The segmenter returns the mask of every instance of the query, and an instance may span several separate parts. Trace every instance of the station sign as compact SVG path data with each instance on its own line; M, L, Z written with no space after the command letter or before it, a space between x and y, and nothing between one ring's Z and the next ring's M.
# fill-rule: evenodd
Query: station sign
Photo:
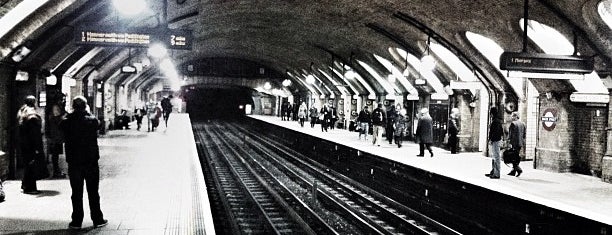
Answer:
M188 30L170 29L149 29L127 30L118 30L118 31L94 28L86 28L82 27L75 30L74 38L75 38L77 44L84 45L107 46L147 47L153 43L159 42L165 45L167 49L191 50L193 38L192 31Z
M505 70L529 72L550 73L591 73L594 69L594 62L591 57L560 55L554 55L538 53L506 52L503 52L500 58L500 69Z
M556 108L549 108L545 109L541 118L542 127L546 130L549 131L553 131L555 128L559 118L558 117L558 112Z
M593 103L609 103L610 98L609 95L605 94L592 94L576 93L572 93L570 96L570 101L574 102Z

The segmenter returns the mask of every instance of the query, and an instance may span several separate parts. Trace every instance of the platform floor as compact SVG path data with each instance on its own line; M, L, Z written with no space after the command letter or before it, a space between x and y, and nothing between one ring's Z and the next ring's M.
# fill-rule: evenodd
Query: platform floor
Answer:
M589 219L612 225L612 184L602 182L600 178L584 175L569 173L557 173L534 169L532 161L523 161L520 165L524 172L520 177L506 175L512 168L502 164L502 179L494 180L483 175L491 170L491 158L484 156L483 152L462 153L451 155L449 151L433 147L434 155L432 159L427 152L424 157L416 157L420 147L412 141L405 141L402 148L390 144L385 140L381 143L381 147L372 145L372 136L368 136L368 141L358 139L358 133L342 129L336 129L323 132L318 124L312 129L307 121L302 129L297 121L281 121L281 117L251 115L250 117L334 142L376 155L435 173L487 188L502 193L581 216Z
M44 193L37 195L27 195L20 192L21 181L5 181L6 201L0 203L0 234L159 234L215 234L203 175L199 162L188 115L174 113L170 116L169 127L165 128L163 122L155 132L147 132L145 119L144 130L136 131L133 124L131 130L114 130L99 138L101 157L99 161L101 177L100 185L101 207L105 217L110 222L106 227L93 229L89 215L86 193L84 197L85 214L82 231L76 232L67 229L72 209L70 199L71 191L68 179L51 179L38 181L38 189ZM61 162L65 163L62 155Z

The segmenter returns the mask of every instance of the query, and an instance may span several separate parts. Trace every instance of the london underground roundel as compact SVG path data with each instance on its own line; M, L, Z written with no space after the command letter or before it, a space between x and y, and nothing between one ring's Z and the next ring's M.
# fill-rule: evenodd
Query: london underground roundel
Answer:
M557 114L557 110L553 108L547 108L546 111L545 109L541 118L543 128L548 131L553 131L556 126L557 118L558 120Z

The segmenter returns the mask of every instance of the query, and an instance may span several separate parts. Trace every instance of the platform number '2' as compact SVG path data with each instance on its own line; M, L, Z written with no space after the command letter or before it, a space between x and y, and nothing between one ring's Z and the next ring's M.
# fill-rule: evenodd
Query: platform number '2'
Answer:
M86 41L85 32L81 32L82 34L82 42L85 42Z
M176 44L175 40L176 36L175 35L171 35L171 45L175 46L174 45Z

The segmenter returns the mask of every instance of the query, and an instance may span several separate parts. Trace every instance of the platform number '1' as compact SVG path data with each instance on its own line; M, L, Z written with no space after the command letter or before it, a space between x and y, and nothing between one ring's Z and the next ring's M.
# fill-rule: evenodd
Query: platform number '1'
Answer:
M81 32L82 34L82 42L85 42L86 41L85 32Z
M175 35L171 35L171 44L173 47L176 43L175 40L176 36Z

